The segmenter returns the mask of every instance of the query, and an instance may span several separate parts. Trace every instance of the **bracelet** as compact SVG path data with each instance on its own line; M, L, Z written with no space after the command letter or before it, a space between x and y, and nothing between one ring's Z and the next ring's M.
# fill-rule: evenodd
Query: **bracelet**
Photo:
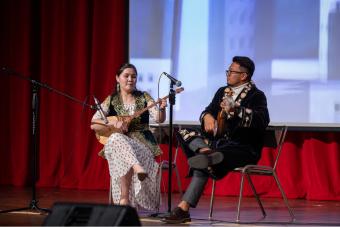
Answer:
M165 108L159 108L160 113L161 112L164 112L165 110Z

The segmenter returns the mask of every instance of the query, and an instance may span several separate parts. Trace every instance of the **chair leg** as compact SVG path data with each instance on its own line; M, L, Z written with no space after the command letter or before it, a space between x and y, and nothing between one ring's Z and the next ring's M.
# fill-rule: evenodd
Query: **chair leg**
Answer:
M213 218L212 217L213 207L214 200L214 196L215 188L216 180L213 179L213 181L211 193L210 205L209 214L209 219Z
M109 195L109 200L108 204L112 204L112 179L110 176L110 180Z
M160 207L162 203L161 188L162 171L162 163L159 167L159 171L158 184L158 189L159 195L158 193L159 197L159 203L157 209L157 213L159 213Z
M263 206L261 201L257 193L254 185L249 174L246 174L247 178L248 181L250 185L254 195L261 209L263 216L264 218L266 215L266 213Z
M239 222L240 220L240 209L242 198L243 191L244 179L244 174L242 171L241 175L242 173L240 185L239 202L238 200L237 215L236 222Z
M289 205L287 198L284 191L283 190L283 189L277 177L275 172L273 172L273 176L275 180L280 191L284 201L287 207L289 212L293 222L295 219L295 217L291 208Z
M183 194L181 183L180 177L178 169L176 165L174 165L173 169L175 170L177 181L178 186L179 190L179 191L181 194L182 196Z

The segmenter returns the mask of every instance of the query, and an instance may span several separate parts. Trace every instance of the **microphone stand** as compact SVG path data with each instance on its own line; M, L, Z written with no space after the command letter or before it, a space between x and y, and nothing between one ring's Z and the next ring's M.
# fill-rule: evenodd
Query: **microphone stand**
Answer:
M96 109L96 108L73 97L67 94L52 88L46 84L41 83L35 80L28 77L23 76L15 71L3 67L1 70L10 75L13 75L25 80L28 80L32 85L32 132L31 136L32 146L31 148L33 153L31 158L32 178L32 197L30 202L27 207L11 209L7 210L1 210L0 213L9 213L19 211L28 210L35 211L39 213L50 213L51 209L41 208L38 205L38 201L36 197L36 184L37 176L38 152L37 139L38 141L37 133L39 130L37 122L38 122L38 117L39 103L38 92L40 87L42 87L59 94L63 96L76 102L80 103L84 106L90 107L92 109Z
M175 104L175 97L176 93L174 89L173 88L175 84L172 80L170 84L169 98L169 102L170 106L169 111L169 138L168 145L169 143L168 156L168 205L168 209L166 213L154 213L149 216L154 217L158 217L163 218L168 217L171 211L171 204L172 198L171 200L172 180L172 166L173 168L172 159L172 153L173 127L173 107Z
M172 80L170 84L169 101L170 106L169 117L169 147L168 154L169 158L168 163L169 161L168 178L168 211L170 214L171 210L171 200L172 180L172 152L173 132L173 107L175 104L175 90L173 89L174 83Z

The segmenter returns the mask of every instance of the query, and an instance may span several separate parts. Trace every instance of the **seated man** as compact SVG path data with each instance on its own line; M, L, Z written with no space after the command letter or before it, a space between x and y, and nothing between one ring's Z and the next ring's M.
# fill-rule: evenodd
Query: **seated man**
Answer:
M200 118L201 126L201 132L190 131L185 129L180 131L179 139L182 144L183 149L188 158L188 163L191 168L191 173L192 179L186 191L177 207L173 209L169 216L165 217L162 221L175 224L191 221L190 217L189 208L196 206L202 194L209 177L220 179L227 175L227 173L237 167L241 167L250 164L255 164L260 160L263 144L264 132L270 121L267 106L267 102L265 94L255 86L254 82L251 79L256 66L250 58L241 56L236 56L231 60L233 61L226 73L228 85L220 88L216 93L212 101L201 114Z

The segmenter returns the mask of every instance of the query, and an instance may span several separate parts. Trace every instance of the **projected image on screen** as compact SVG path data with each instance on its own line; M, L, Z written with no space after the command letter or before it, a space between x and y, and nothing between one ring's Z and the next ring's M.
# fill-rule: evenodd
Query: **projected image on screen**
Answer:
M130 0L130 34L129 48L130 61L139 68L138 83L139 89L149 91L153 97L157 97L157 85L160 77L160 97L169 93L169 81L165 76L159 77L164 71L181 81L185 91L176 97L176 104L174 110L174 120L179 121L197 121L202 110L208 105L217 89L226 84L225 71L231 62L232 56L243 55L251 57L255 61L256 67L253 79L257 86L266 93L272 123L284 122L289 123L340 123L340 0L300 0L296 1L276 0L220 1L198 0Z

